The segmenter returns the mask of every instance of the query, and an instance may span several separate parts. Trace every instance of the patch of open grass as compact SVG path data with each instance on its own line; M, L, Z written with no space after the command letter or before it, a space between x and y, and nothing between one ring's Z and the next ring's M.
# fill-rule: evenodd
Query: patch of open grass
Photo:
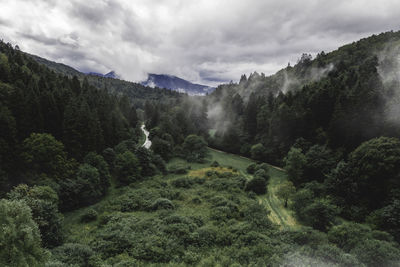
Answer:
M234 169L225 167L206 167L208 168L203 168L189 171L188 175L191 177L199 177L201 178L205 176L208 176L207 173L210 172L226 173L225 172L236 174L238 173L238 171Z

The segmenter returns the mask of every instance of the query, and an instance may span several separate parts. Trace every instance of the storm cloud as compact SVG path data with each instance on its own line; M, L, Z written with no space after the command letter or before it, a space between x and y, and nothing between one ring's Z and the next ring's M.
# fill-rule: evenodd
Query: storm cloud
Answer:
M89 0L85 1L37 0L0 0L0 38L13 44L18 44L21 50L69 65L81 71L95 71L103 73L114 70L124 79L135 81L145 80L147 73L158 73L175 75L194 82L215 85L223 82L236 81L240 78L241 74L256 71L271 74L286 66L288 62L295 63L302 53L310 53L314 55L323 50L327 52L347 43L369 35L391 30L398 30L400 23L400 1L350 1L346 0L330 1L306 0L302 1L220 0L199 0L195 1L179 0Z

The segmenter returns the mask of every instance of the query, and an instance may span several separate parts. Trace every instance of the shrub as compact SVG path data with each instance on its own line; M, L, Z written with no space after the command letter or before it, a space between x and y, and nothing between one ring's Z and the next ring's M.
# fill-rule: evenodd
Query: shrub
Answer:
M254 174L257 164L253 163L249 165L248 165L246 169L247 173L252 174Z
M156 210L163 209L170 210L175 209L175 205L173 204L171 200L163 198L159 198L155 200L150 207L151 210Z
M183 151L185 154L187 160L191 162L200 162L204 160L204 159L207 155L208 154L207 143L204 139L205 138L195 135L188 135L185 139L184 143L183 144Z
M0 202L0 223L1 227L0 240L0 266L42 266L46 259L46 255L45 251L41 246L41 239L38 227L32 218L31 210L24 200L12 201L2 199Z
M67 243L57 248L56 248L52 251L53 257L65 264L69 266L73 265L82 266L90 266L89 262L91 257L95 255L93 251L89 246L81 244L75 243Z
M96 211L93 209L89 209L87 210L81 215L80 220L81 222L85 223L90 222L96 220L98 215Z
M221 165L217 162L219 161L213 161L211 165L209 166L214 167L218 167Z
M160 194L159 194L153 190L147 189L139 189L133 190L128 192L114 199L109 202L110 207L107 209L112 210L116 210L124 212L139 211L139 210L143 211L148 209L152 202L156 199L160 197Z
M260 163L262 164L258 164L255 168L255 171L262 170L264 170L267 174L269 170L269 165L266 163Z
M263 180L268 181L270 177L267 172L263 169L260 169L256 171L255 170L254 177L265 179Z
M246 192L247 191L251 191L259 195L267 193L266 192L266 181L264 178L258 177L254 177L254 178L248 181L245 187Z
M206 172L206 176L209 177L213 176L215 173L214 171L210 170Z
M120 184L128 184L136 181L140 179L140 175L141 169L139 165L139 162L137 158L133 153L129 151L125 151L124 153L120 154L117 155L115 163L115 167L116 175Z
M193 197L195 198L192 198L191 202L195 204L201 204L202 202L201 198L197 197Z
M194 186L194 180L188 177L182 177L171 181L171 183L174 187L181 188L188 188L192 187L193 184Z

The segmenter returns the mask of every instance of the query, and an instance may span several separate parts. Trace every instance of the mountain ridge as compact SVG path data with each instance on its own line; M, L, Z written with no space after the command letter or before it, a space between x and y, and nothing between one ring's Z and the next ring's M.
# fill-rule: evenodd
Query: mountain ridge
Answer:
M146 86L164 88L176 91L183 93L186 93L190 95L205 95L212 92L215 88L209 86L198 84L193 83L176 76L172 75L162 74L157 74L149 73L146 81L141 82L141 84Z

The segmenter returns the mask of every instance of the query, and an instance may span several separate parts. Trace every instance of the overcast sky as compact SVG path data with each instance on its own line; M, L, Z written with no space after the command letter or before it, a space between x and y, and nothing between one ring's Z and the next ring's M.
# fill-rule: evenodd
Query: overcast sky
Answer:
M400 27L400 1L372 0L368 1L334 0L336 1L312 0L284 1L280 0L69 0L0 0L0 38L20 46L21 50L41 56L57 62L62 62L84 72L93 71L104 73L114 69L122 78L133 81L145 80L147 73L155 73L176 75L194 82L212 85L232 80L237 81L241 74L256 71L271 74L286 66L288 62L295 63L303 51L314 54L321 51L331 51L342 45L376 33L392 30L397 31Z

